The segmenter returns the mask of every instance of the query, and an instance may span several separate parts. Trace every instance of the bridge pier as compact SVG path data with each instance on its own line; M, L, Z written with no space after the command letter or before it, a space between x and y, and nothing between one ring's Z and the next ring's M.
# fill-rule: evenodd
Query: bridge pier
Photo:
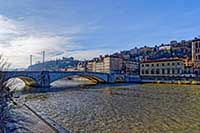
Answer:
M42 71L40 75L40 77L38 81L38 87L47 88L51 87L50 86L50 76L48 71Z

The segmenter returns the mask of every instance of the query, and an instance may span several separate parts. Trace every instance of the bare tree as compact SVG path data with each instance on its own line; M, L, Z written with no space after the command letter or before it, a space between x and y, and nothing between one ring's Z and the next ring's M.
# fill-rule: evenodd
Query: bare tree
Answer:
M6 84L5 79L5 74L4 76L3 71L8 69L9 65L7 62L7 61L1 54L0 56L0 133L3 132L3 133L6 132L6 126L9 120L9 109L10 109L9 105L11 98L11 94L9 90L9 88Z

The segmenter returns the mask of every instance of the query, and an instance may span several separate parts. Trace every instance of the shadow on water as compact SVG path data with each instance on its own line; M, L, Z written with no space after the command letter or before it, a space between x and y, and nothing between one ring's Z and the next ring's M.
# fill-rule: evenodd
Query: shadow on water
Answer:
M64 91L77 91L89 89L96 90L109 88L122 87L133 85L133 83L124 83L106 84L95 84L90 82L77 80L68 80L64 79L62 80L57 81L53 83L52 83L50 88L41 88L26 86L26 85L23 81L19 80L15 80L16 84L15 83L14 87L16 91L15 96L16 94L16 98L20 96L20 95L24 95L32 93L50 93Z
M90 84L86 83L86 84L81 83L79 84L68 85L70 84L60 86L58 85L53 85L52 87L48 88L38 88L30 87L26 86L25 88L20 90L21 91L17 91L18 95L24 95L32 93L49 93L53 92L68 91L76 91L92 89L92 90L96 90L113 87L113 88L116 87L120 87L124 86L122 87L133 85L133 83L124 83L108 84Z
M134 84L126 83L119 83L115 84L84 84L73 86L57 87L53 87L55 86L48 88L39 88L29 87L25 87L27 88L20 91L22 94L35 93L41 93L56 92L70 90L68 91L73 91L89 89L101 89L109 87L112 87L129 86Z

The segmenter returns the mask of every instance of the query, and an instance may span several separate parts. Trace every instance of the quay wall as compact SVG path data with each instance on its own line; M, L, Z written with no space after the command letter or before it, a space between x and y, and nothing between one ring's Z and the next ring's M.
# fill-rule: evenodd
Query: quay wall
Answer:
M195 85L199 85L200 83L200 77L141 77L141 83L157 83L172 84L186 84Z

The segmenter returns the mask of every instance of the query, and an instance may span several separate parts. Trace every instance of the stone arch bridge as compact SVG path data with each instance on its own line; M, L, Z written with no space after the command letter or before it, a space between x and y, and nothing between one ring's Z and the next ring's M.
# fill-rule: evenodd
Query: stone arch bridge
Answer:
M126 82L138 82L140 81L140 77L138 76L131 76L120 74L110 74L106 73L90 72L72 72L54 71L3 71L3 73L5 81L6 81L12 78L18 78L22 79L25 83L28 82L34 82L36 87L50 87L50 84L55 81L61 79L74 76L78 76L86 78L97 83L107 83Z

